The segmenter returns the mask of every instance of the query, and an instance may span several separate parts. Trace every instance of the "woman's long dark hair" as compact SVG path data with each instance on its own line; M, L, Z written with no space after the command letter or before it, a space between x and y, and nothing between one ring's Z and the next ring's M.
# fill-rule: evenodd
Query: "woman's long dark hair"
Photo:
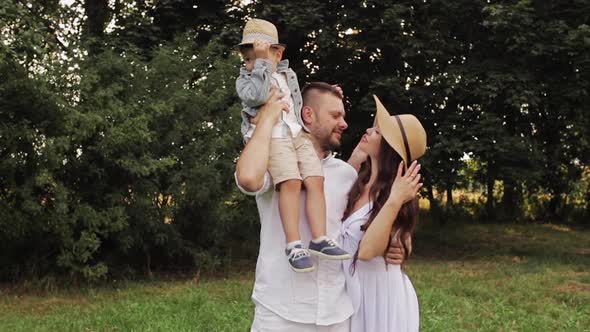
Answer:
M361 226L361 231L366 231L385 203L390 195L391 187L395 179L399 165L402 160L398 153L393 150L383 138L381 141L378 161L378 174L376 179L372 185L369 192L369 200L373 203L369 218L365 224ZM405 259L407 259L409 254L409 249L405 239L413 234L417 223L418 209L418 198L414 199L406 203L401 207L392 229L399 230L402 245L405 250ZM349 193L347 206L344 213L343 221L350 215L355 204L360 198L364 189L371 177L371 161L369 157L361 166L357 180L353 185ZM353 263L351 267L354 268L358 259L358 248L354 258Z

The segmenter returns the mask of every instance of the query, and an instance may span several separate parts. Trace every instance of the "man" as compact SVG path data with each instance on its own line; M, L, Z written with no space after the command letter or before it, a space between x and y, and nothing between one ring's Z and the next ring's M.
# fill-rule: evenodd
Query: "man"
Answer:
M261 223L260 247L256 270L256 278L252 297L255 304L255 313L251 331L350 331L349 319L353 312L352 304L346 292L344 276L340 261L315 260L316 271L308 273L294 273L276 248L284 245L284 237L278 211L278 199L267 171L272 128L279 118L282 110L288 110L288 105L280 101L280 95L276 92L260 111L256 121L256 130L241 154L236 167L236 181L241 190L248 194L255 195ZM308 84L302 91L303 99L302 118L308 129L315 149L322 162L327 215L327 236L338 239L343 212L346 206L348 193L356 178L356 170L363 157L357 155L352 165L333 157L331 151L340 147L342 133L348 126L344 118L345 112L341 90L327 83L318 82ZM394 244L389 248L388 263L400 264L403 259L403 253L400 244ZM302 221L300 225L301 238L304 243L310 240L310 232L306 222ZM305 199L303 190L300 202L303 210Z

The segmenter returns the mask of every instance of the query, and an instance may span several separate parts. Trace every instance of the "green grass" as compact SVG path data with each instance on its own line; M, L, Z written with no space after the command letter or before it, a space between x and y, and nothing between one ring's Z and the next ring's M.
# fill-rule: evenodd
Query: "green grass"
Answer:
M479 330L486 331L590 331L590 231L574 231L566 227L549 225L462 225L458 227L450 225L443 229L431 227L418 232L415 238L416 256L407 269L419 294L423 331L436 331Z
M421 227L415 237L415 253L405 268L417 290L420 303L422 331L590 331L590 231L575 231L563 226L543 225L450 225L443 228L433 226ZM253 272L232 273L228 278L209 278L134 282L115 282L108 286L46 292L34 292L21 285L0 288L0 331L248 331L253 312L250 296L253 277Z
M228 331L245 330L249 326L252 307L249 300L252 275L247 280L238 278L201 281L197 283L190 280L139 282L126 283L119 288L84 289L73 292L61 291L57 294L40 296L9 294L3 294L0 306L0 330L5 331Z

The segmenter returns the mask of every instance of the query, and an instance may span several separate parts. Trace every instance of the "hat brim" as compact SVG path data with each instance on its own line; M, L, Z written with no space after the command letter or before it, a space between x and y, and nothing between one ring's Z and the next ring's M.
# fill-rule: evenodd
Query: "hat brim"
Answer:
M253 46L253 43L251 42L243 42L234 46L234 48L238 49L242 46L248 46L246 45ZM281 43L277 43L275 44L271 44L271 47L279 47L283 49L283 50L286 49L286 45Z
M381 134L386 141L396 152L404 161L404 169L408 167L408 162L402 135L401 131L396 122L392 120L391 116L384 106L380 101L376 95L373 95L376 105L376 112L374 124L376 126L380 129Z

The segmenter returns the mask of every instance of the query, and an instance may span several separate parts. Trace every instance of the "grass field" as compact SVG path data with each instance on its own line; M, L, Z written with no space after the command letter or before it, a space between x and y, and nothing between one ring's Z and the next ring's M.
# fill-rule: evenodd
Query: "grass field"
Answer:
M415 253L407 265L407 272L417 289L421 310L421 327L423 331L590 331L590 231L573 230L563 226L545 225L451 225L441 228L433 225L422 227L415 236ZM3 286L0 290L0 331L247 331L254 311L250 300L253 272L232 272L227 278L213 277L175 279L135 282L114 282L108 286L90 287L75 290L33 291L22 285Z

